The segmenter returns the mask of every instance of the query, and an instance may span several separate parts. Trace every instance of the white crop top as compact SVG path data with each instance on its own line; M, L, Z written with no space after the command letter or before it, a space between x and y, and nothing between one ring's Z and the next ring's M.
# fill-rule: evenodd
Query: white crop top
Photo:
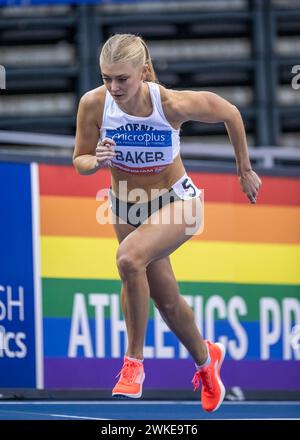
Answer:
M174 129L166 119L162 106L160 92L158 84L151 82L147 82L149 88L153 111L151 115L147 117L142 117L130 115L121 110L108 91L106 93L102 126L100 130L100 135L101 139L107 137L113 139L116 144L115 151L116 155L111 161L111 166L126 171L130 173L147 174L160 171L172 162L179 152L180 148L180 143L179 130Z

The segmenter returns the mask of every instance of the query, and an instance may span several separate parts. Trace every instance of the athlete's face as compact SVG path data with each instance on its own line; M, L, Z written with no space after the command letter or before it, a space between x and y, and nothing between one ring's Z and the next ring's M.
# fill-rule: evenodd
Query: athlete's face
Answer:
M120 102L125 102L131 99L137 92L145 75L146 69L142 67L138 68L134 66L130 62L126 63L104 64L101 67L102 78L107 89L113 97L115 101Z

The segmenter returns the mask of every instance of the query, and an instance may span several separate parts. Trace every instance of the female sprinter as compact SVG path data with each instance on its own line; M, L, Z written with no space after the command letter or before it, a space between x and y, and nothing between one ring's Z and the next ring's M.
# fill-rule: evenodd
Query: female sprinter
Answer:
M180 156L180 126L187 121L199 121L209 123L224 122L235 152L238 178L242 189L251 203L255 203L261 182L250 163L244 127L240 113L236 107L214 93L170 90L158 85L147 45L140 36L129 34L117 34L108 39L101 50L100 67L104 85L88 92L81 98L78 111L76 140L73 161L76 170L81 174L90 174L109 166L111 173L110 203L114 220L114 228L119 244L116 260L122 284L122 307L127 329L128 345L119 379L112 392L113 396L141 398L144 378L143 351L149 308L149 298L152 298L162 317L191 355L195 362L196 370L192 382L196 390L202 381L201 401L204 411L216 411L224 399L225 389L220 377L220 368L225 355L225 348L222 344L203 340L194 321L193 312L181 295L171 267L169 255L192 236L187 231L193 221L202 222L202 210L197 209L202 202L201 193L186 172ZM195 221L195 211L198 216Z

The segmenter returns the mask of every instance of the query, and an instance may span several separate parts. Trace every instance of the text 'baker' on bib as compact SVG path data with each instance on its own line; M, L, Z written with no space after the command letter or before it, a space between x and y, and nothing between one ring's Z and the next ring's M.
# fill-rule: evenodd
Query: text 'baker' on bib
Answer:
M115 151L116 155L111 162L113 166L133 172L147 172L156 171L161 169L173 162L172 143L172 132L168 130L138 131L114 130L106 130L106 137L113 139L116 144Z

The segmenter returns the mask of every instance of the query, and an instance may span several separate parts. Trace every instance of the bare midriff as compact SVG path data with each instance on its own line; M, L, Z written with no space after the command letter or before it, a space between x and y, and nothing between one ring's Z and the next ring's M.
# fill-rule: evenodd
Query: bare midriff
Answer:
M179 180L186 172L179 153L175 158L173 163L164 168L162 171L146 175L126 172L114 167L110 168L111 172L111 184L114 194L121 200L125 200L131 202L142 202L151 200L156 197L156 192L152 190L159 190L160 193L167 192L175 182ZM138 189L144 190L139 193L138 200L133 191Z

